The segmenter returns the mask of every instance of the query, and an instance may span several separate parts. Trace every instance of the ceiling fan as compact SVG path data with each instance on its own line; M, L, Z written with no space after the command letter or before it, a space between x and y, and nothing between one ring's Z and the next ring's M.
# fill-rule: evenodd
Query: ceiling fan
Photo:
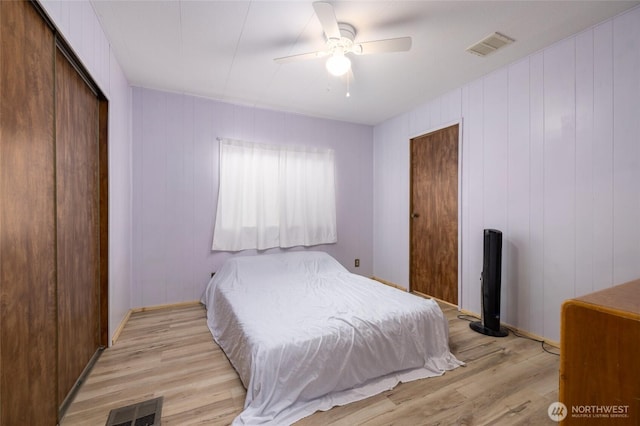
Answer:
M411 37L404 37L364 42L355 42L356 31L354 27L347 23L339 23L336 18L333 5L327 2L314 2L313 7L323 29L326 39L326 46L324 50L282 57L273 59L277 63L282 64L295 61L311 59L329 56L326 65L327 69L332 75L341 76L348 72L351 67L351 61L346 55L352 53L358 55L378 53L408 51L411 47L412 41Z

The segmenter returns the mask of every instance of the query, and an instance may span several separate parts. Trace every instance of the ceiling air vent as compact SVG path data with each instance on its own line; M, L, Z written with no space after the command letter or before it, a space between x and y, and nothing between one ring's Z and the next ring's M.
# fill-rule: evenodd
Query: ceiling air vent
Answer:
M483 57L515 41L515 40L507 36L497 32L496 32L486 37L482 40L471 46L466 49L470 53Z
M161 423L161 414L163 397L159 397L154 399L145 401L135 404L111 410L107 422L105 426L159 426Z

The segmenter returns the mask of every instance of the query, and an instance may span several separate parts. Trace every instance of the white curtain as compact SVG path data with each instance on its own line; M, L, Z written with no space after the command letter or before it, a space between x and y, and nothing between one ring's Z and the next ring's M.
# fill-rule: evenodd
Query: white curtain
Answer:
M336 223L334 151L330 149L318 149L300 146L280 146L223 139L220 143L220 182L212 250L236 251L248 249L265 249L275 247L309 246L318 244L333 243L337 241Z

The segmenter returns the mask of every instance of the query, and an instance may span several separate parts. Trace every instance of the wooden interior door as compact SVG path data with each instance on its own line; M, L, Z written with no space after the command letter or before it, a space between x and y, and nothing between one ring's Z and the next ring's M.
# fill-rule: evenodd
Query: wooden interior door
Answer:
M57 209L57 274L58 306L58 402L63 402L100 346L101 319L100 310L100 185L99 162L99 99L60 50L56 49L56 187Z
M56 297L55 226L54 155L54 85L53 54L54 36L32 5L26 2L0 1L0 425L33 425L54 424L57 415L56 386Z
M415 138L411 140L411 177L410 262L410 290L418 292L457 305L458 299L458 124Z

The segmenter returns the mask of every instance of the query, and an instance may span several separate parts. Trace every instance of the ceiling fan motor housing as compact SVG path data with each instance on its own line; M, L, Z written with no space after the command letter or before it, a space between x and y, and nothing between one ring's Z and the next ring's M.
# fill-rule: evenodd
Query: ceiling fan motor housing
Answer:
M351 25L347 23L338 23L338 27L340 32L340 39L333 38L329 38L327 42L329 49L332 53L337 50L342 50L343 53L354 51L354 41L356 33L355 28Z

